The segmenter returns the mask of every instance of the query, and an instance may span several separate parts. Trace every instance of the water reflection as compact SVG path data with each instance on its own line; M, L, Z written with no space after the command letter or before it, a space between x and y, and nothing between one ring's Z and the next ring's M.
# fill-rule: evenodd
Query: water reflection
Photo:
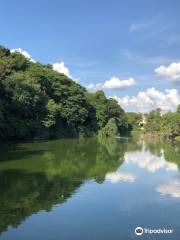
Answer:
M89 181L93 181L99 184L105 185L105 182L116 185L123 186L122 184L127 184L138 186L146 183L143 173L146 170L150 175L148 182L144 189L151 191L150 186L152 184L154 191L160 195L165 197L167 195L176 198L180 198L180 178L178 168L180 165L180 146L169 143L159 142L160 143L139 142L132 139L86 139L81 141L73 139L34 143L22 144L17 144L1 147L0 168L0 232L8 231L8 226L17 227L29 216L42 210L50 211L54 205L64 203L74 195L83 186ZM154 175L159 171L163 171L163 174L159 174L157 179ZM138 191L134 196L134 201L140 195ZM127 185L124 191L130 191ZM122 190L118 188L120 195ZM143 201L147 200L144 196Z
M160 149L160 153L157 155L152 154L146 147L144 143L141 151L137 151L129 152L125 153L125 155L124 159L126 163L133 164L131 163L136 164L141 168L145 169L148 171L153 173L157 171L157 170L164 169L168 171L177 171L178 169L177 165L175 163L167 162L165 159L164 149Z
M174 177L169 180L169 181L158 186L157 186L156 190L163 196L168 195L175 198L180 198L180 177Z
M117 172L112 172L107 174L106 176L106 180L108 180L112 183L117 183L121 181L126 182L134 182L136 178L136 175L132 174L132 173L120 171L115 171Z
M5 149L1 156L0 171L0 232L5 231L9 225L15 227L28 216L41 210L46 210L50 212L52 205L65 202L83 183L85 181L92 179L99 183L103 182L107 173L116 170L118 166L122 164L127 143L120 144L116 141L107 146L104 142L101 144L95 139L91 139L79 142L78 140L62 140L43 143L27 144L21 144L10 146L10 150Z

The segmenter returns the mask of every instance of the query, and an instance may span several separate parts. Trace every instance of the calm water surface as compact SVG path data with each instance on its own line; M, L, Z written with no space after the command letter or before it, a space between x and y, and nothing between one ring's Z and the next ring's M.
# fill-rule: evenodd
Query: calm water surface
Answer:
M45 142L18 144L1 145L0 154L0 240L107 240L160 239L180 239L180 146L172 143L162 142L147 143L142 140L120 139L108 139L104 140L88 139L82 140L70 139ZM163 228L174 229L173 234L159 234L153 235L147 234L137 237L134 232L136 226L148 228Z

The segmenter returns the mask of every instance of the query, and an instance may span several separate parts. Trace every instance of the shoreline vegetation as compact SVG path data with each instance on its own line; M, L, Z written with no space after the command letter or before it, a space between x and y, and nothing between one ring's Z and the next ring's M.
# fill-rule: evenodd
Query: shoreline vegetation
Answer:
M0 140L20 140L43 139L48 139L74 137L82 137L95 135L106 126L107 122L110 128L116 128L120 134L125 134L130 131L130 125L128 124L127 117L124 110L119 106L116 100L107 98L102 90L94 93L88 92L85 88L66 76L53 70L50 64L44 65L37 62L33 62L18 52L12 52L6 48L0 45Z
M143 116L145 120L145 123L142 130L144 137L144 138L149 139L147 138L153 139L157 138L162 139L169 140L167 141L174 140L180 142L180 105L178 105L177 108L176 112L168 112L164 114L161 113L161 109L156 109Z
M169 112L162 115L161 109L157 109L145 114L130 112L126 112L121 108L116 100L111 98L107 98L102 90L94 93L89 92L82 86L66 76L53 70L52 65L49 64L45 65L38 62L33 62L18 52L12 52L6 48L0 45L0 141L22 141L46 139L97 136L102 138L126 135L132 135L134 131L138 131L148 138L158 137L180 141L180 104L177 108L177 112Z

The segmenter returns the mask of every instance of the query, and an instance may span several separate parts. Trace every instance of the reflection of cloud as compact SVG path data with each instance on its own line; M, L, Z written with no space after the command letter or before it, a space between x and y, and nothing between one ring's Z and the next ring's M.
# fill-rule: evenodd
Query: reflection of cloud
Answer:
M141 151L129 152L125 154L125 162L128 163L134 163L138 165L141 168L147 169L150 172L155 172L160 169L164 169L168 171L177 171L178 169L176 164L174 163L167 162L164 157L163 151L161 151L161 156L157 156L152 154L148 151L144 150Z
M106 180L108 180L112 183L117 183L121 181L126 182L134 182L136 178L136 176L131 173L118 171L116 172L108 173L106 176Z
M167 183L159 185L156 189L156 191L162 194L163 195L170 195L172 197L176 198L180 198L180 178L174 178L172 179Z

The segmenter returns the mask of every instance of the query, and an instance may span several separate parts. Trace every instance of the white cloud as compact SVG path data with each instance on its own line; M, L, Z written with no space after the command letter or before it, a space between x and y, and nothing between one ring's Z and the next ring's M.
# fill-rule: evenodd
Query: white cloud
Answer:
M172 197L176 198L180 198L180 178L176 178L178 177L172 179L167 183L159 185L156 189L156 191L160 193L164 196L165 195L170 195Z
M114 172L106 174L106 180L110 181L112 183L117 183L121 181L126 182L134 182L136 178L136 176L131 173L119 171L115 172Z
M52 63L53 70L58 71L56 72L62 73L76 82L78 82L78 79L74 78L70 73L69 68L65 66L65 64L62 60L61 62L57 62L53 64Z
M89 90L94 90L92 91L101 90L103 85L102 83L98 83L96 84L92 83L88 85L85 87Z
M12 53L16 52L21 54L25 57L32 62L36 62L35 61L32 57L31 59L31 55L26 51L21 49L22 48L19 48L15 49L11 49L11 53Z
M87 89L91 90L108 89L114 90L115 89L122 89L131 87L135 85L135 80L132 78L127 79L129 80L122 80L116 77L112 77L111 79L104 82L105 83L89 84L87 87Z
M176 62L178 63L172 63L168 66L167 67L163 66L161 66L155 69L155 73L160 76L163 77L164 77L174 82L180 82L180 62Z
M158 91L154 88L150 88L143 92L139 92L136 96L127 96L120 98L116 96L110 97L116 99L121 106L125 109L129 111L142 112L147 112L154 109L159 108L161 108L163 112L172 111L176 110L177 105L180 104L180 95L179 95L177 90L175 89L167 89L163 92Z
M125 159L125 163L133 163L137 165L141 168L145 169L148 171L153 173L160 169L164 169L167 171L178 171L178 168L176 164L174 163L167 162L164 157L164 153L162 149L161 151L161 155L159 156L154 155L149 151L145 150L145 148L143 148L142 151L138 151L130 152L126 153L124 159Z
M135 80L132 78L127 79L129 80L120 80L120 79L116 77L112 77L112 78L104 83L103 88L106 89L118 89L127 88L131 87L135 85Z
M57 63L59 62L52 64L53 68L53 70L58 71L56 72L62 73L70 78L72 78L70 74L69 70L65 65L63 61L61 62Z

